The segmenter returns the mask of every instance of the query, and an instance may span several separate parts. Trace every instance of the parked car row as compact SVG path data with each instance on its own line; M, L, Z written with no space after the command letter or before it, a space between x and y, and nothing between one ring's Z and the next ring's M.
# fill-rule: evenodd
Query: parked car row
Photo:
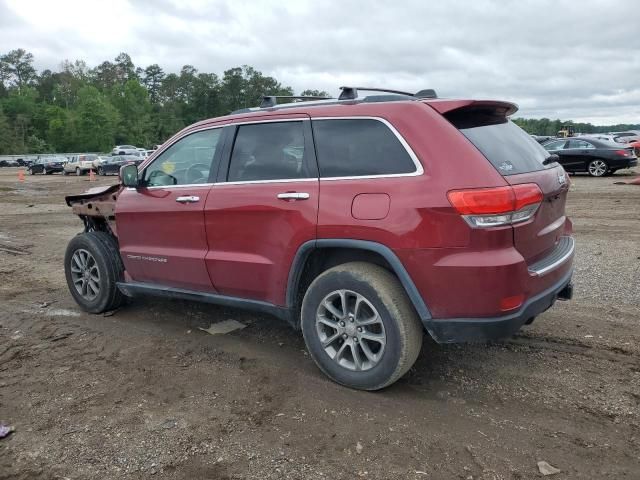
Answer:
M15 160L0 160L0 166L26 166L29 175L61 173L65 175L74 174L78 176L85 175L92 171L100 175L117 174L121 166L131 162L139 165L155 150L148 150L129 145L121 145L115 147L110 154L76 154L69 156L45 156L29 161L21 159Z

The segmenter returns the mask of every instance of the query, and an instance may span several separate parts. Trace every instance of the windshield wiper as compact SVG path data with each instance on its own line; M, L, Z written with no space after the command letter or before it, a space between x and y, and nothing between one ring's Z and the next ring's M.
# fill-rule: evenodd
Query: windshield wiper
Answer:
M559 160L559 155L555 154L550 154L542 163L543 165L547 165L553 163L557 163Z

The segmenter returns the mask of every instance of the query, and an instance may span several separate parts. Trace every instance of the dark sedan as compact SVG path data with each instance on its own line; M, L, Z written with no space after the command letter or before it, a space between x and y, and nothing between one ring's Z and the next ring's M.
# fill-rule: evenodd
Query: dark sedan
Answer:
M37 174L35 173L51 174L55 172L63 172L63 166L68 160L64 157L46 157L44 158L38 158L35 162L28 166L28 172L32 175Z
M103 157L104 159L98 167L98 175L118 174L121 166L131 163L138 165L145 159L138 156L130 155L117 155L109 157Z
M621 145L588 137L574 137L570 138L554 140L544 144L543 147L552 154L558 154L559 162L568 172L587 172L593 176L598 177L614 173L618 170L632 167L637 165L637 159L631 148L626 148Z

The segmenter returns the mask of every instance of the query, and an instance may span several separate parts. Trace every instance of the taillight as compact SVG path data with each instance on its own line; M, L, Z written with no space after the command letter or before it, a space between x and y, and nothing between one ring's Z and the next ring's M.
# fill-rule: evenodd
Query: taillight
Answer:
M525 221L529 219L535 214L543 199L543 195L537 184L532 183L501 187L476 189L455 190L448 192L447 196L451 204L463 217L472 228L485 228L508 225Z
M615 153L616 154L620 156L629 156L631 153L629 151L625 150L616 150Z

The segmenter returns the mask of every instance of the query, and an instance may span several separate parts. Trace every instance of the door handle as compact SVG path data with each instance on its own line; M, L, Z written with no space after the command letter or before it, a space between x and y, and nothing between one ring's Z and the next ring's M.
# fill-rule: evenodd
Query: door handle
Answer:
M279 193L277 196L278 199L287 200L305 200L310 198L310 197L309 193L303 192L287 192L283 193Z
M181 196L176 198L176 202L185 204L188 203L195 203L199 201L200 200L198 196Z

